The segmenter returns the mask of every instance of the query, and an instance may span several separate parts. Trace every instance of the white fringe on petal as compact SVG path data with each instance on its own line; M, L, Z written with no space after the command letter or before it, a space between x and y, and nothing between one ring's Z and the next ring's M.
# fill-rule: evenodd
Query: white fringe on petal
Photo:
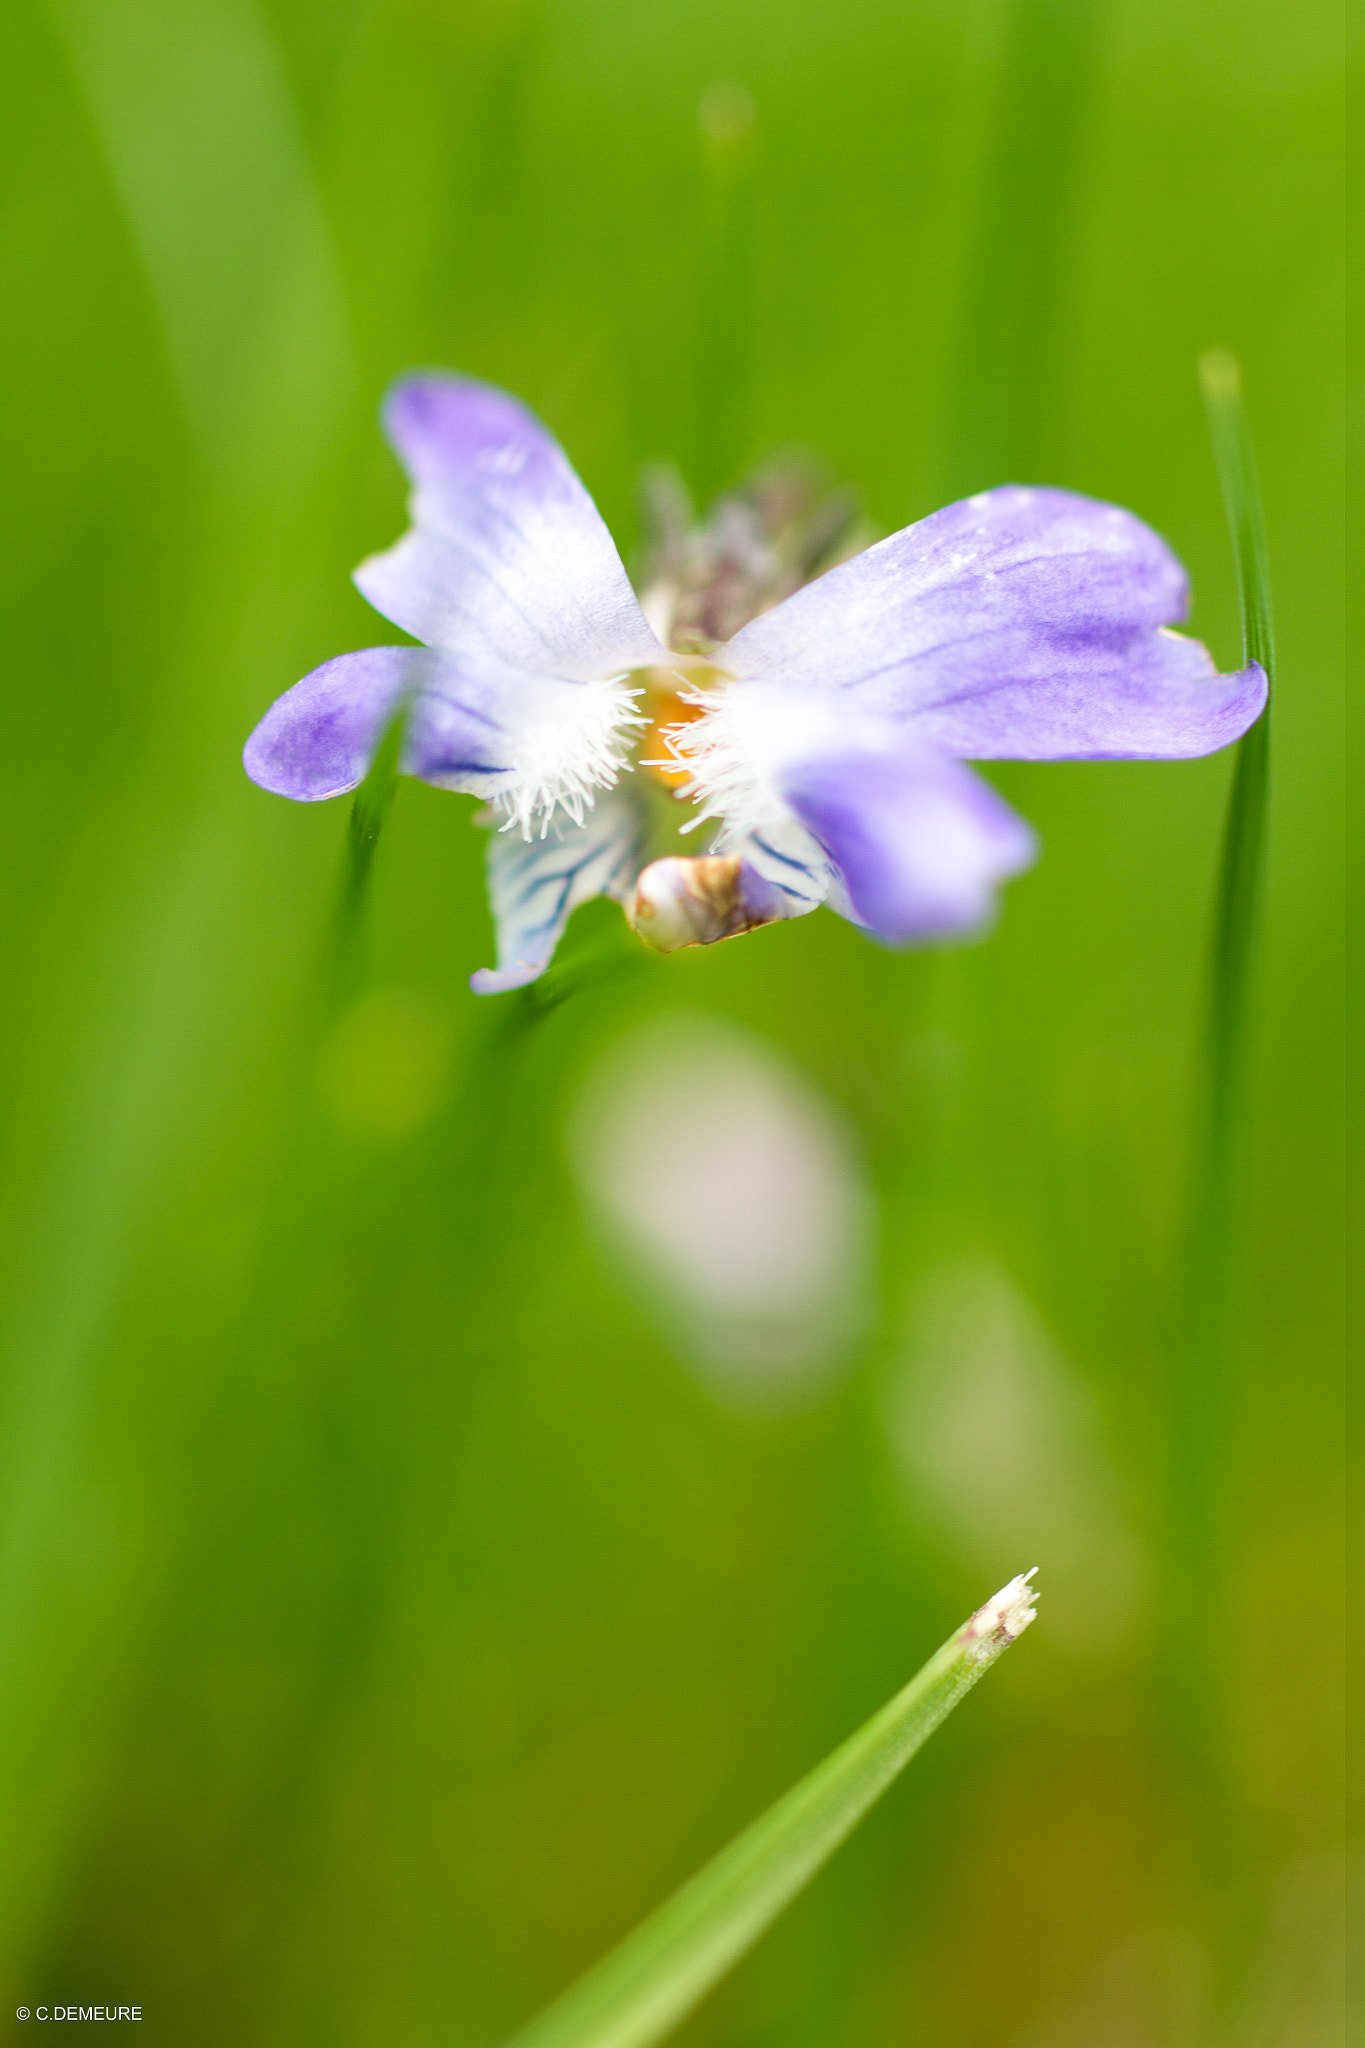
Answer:
M519 830L524 840L547 837L557 810L562 810L578 826L593 807L597 790L614 787L627 761L637 730L650 722L634 708L641 691L628 687L625 676L580 684L558 683L546 688L519 738L516 781L493 797L493 807L506 818L502 831Z

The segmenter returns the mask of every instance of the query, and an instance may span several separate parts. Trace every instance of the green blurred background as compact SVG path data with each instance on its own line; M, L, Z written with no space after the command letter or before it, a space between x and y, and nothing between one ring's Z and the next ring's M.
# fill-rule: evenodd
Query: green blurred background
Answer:
M1212 2042L1315 2048L1339 2027L1337 1899L1339 384L1338 53L1334 9L1172 0L15 0L4 16L5 851L3 1524L0 1533L4 2028L19 2002L141 2003L148 2039L174 2044L494 2044L891 1692L964 1613L1015 1570L1040 1564L1044 1616L794 1911L679 2038L720 2048L1179 2048ZM375 869L368 1006L319 1037L318 998L347 806L290 807L245 782L239 746L269 701L324 656L387 637L346 577L402 528L403 481L374 424L383 386L413 364L446 364L510 387L541 412L629 547L640 464L670 456L706 491L774 445L818 448L885 530L1001 479L1061 483L1133 506L1191 566L1197 630L1227 668L1239 658L1235 588L1193 365L1215 341L1242 355L1266 494L1283 668L1236 1373L1223 1445L1214 1766L1171 1704L1160 1622L1183 1564L1161 1543L1163 1449L1204 937L1229 763L1011 767L996 777L1045 843L984 945L892 957L828 914L666 961L635 949L606 905L581 913L567 951L606 959L559 1005L469 996L465 977L494 956L468 802L404 783ZM716 1387L577 1193L565 1130L667 1011L698 1013L833 1116L876 1213L874 1295L852 1353L816 1389L764 1404ZM729 81L753 95L753 136L724 162L698 125L705 94ZM679 1102L661 1058L654 1134L665 1171Z

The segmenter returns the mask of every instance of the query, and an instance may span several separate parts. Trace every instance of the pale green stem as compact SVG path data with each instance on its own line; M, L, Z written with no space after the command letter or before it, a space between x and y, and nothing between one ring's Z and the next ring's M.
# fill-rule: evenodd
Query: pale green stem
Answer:
M515 2036L506 2048L646 2048L668 2036L754 1943L824 1864L961 1698L1034 1617L1031 1575L1014 1579L954 1634L895 1698L721 1852L560 1999Z

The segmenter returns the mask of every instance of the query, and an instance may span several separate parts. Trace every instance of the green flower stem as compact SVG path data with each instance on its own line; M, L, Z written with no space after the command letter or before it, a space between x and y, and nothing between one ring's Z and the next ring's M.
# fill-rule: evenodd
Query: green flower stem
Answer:
M1033 1618L1033 1593L1027 1578L1016 1578L965 1623L894 1699L721 1852L559 2000L514 2037L506 2048L648 2048L668 2035L754 1943L823 1865L966 1692Z

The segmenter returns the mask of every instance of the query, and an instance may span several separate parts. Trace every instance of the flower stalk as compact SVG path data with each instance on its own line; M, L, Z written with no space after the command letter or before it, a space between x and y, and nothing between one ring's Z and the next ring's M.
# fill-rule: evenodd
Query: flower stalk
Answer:
M515 2036L506 2048L650 2048L673 2031L809 1882L958 1702L1034 1618L1031 1573L1012 1580L951 1636L897 1696L721 1852L560 1999Z

